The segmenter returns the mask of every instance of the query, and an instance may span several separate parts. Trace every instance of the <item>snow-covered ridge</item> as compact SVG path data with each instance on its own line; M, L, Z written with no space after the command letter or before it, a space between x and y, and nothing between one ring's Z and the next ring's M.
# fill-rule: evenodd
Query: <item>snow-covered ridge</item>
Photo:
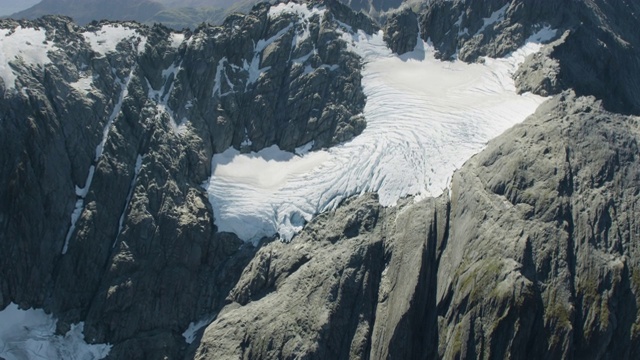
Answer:
M146 45L147 37L142 35L135 29L124 25L114 24L106 24L96 31L88 31L83 33L83 35L93 50L100 54L104 55L108 53L116 51L116 48L119 43L125 40L129 41L135 46L138 53L142 53ZM181 37L172 37L172 43L179 41Z
M482 150L487 142L532 114L545 99L531 94L517 95L512 76L526 55L539 51L542 42L553 37L556 32L546 27L528 41L525 46L503 59L486 58L483 64L469 64L459 61L443 62L434 58L434 49L420 39L415 50L402 56L395 56L384 43L382 31L371 36L361 32L355 33L345 27L343 38L363 59L364 65L362 85L368 100L364 112L367 122L366 130L350 142L325 150L297 156L272 147L256 153L244 154L232 149L212 157L212 177L206 184L219 230L233 232L246 241L253 241L278 233L282 239L289 240L316 214L333 209L345 198L366 192L378 192L382 206L393 206L401 198L409 195L436 196L446 190L452 173L473 155ZM290 4L273 7L278 11L285 11L298 5Z
M106 358L111 349L111 345L103 344L90 345L85 342L83 333L84 323L71 325L71 329L64 335L55 335L57 321L52 315L48 315L42 310L38 309L20 310L17 305L11 304L0 312L0 358L10 360L26 360L37 359L94 360Z
M46 41L46 32L44 29L24 28L20 26L14 29L0 29L0 76L4 82L7 89L14 89L17 77L9 62L18 61L22 61L25 65L41 67L51 62L48 56L48 51L53 50L53 44Z

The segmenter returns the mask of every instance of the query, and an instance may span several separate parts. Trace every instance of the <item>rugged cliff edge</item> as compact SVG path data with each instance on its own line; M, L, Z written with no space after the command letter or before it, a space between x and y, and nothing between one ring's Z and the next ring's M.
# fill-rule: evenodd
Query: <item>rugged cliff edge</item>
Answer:
M410 199L394 208L380 208L374 196L366 196L346 203L334 213L321 215L288 245L276 241L261 248L243 273L216 320L207 328L195 358L374 358L425 359L436 358L637 358L640 350L638 302L640 298L637 207L640 195L637 152L640 123L638 118L608 113L593 98L577 97L569 91L541 106L535 115L488 144L487 149L469 161L453 178L451 194L415 203Z
M313 11L304 5L289 5L297 11L273 13L268 5L258 5L250 15L229 17L222 27L202 27L181 35L160 26L100 23L81 29L63 17L48 17L32 22L0 21L3 36L38 37L30 29L46 31L37 45L49 49L50 62L27 61L28 55L10 60L14 81L0 80L0 255L0 309L13 302L25 307L42 307L59 317L58 330L63 334L73 322L84 321L87 341L113 344L110 358L286 359L575 358L640 358L640 239L638 139L640 135L638 76L640 40L633 27L640 16L640 5L633 1L455 1L431 1L419 15L407 9L389 16L384 38L396 53L412 49L418 36L431 41L445 60L456 54L466 61L481 61L483 56L502 56L523 44L526 38L547 25L563 35L524 62L515 77L519 90L554 96L525 121L492 141L454 175L449 193L417 202L409 197L393 208L380 207L374 193L349 200L333 212L320 215L289 243L266 239L257 247L242 243L234 234L218 233L202 183L211 173L211 155L232 146L249 152L275 144L288 151L314 140L316 148L330 146L358 135L366 124L360 114L366 102L360 84L360 61L340 38L338 20L369 32L378 29L373 22L332 1ZM189 345L182 335L190 323L205 319L211 322ZM112 30L124 41L109 42Z

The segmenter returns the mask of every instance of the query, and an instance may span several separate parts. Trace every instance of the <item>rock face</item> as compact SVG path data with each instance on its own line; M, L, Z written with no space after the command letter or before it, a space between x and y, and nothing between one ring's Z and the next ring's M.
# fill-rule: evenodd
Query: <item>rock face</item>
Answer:
M636 274L639 270L637 206L639 199L638 148L638 119L606 112L594 98L577 97L572 93L564 93L543 105L530 119L491 142L486 150L469 161L453 178L451 195L415 203L410 200L394 208L379 208L375 197L365 197L346 203L334 213L320 216L289 244L275 242L262 247L244 271L217 319L209 326L195 355L197 359L222 358L400 358L404 359L457 358L635 358L640 354L639 312L640 288Z
M534 65L546 73L546 78L557 78L557 84L543 86L540 93L544 94L552 88L555 94L560 90L572 89L581 95L594 95L603 100L604 106L613 112L640 114L640 97L638 91L640 67L640 40L634 25L640 12L640 4L634 1L624 0L613 3L602 0L574 1L526 1L492 0L482 1L460 0L449 1L439 0L431 2L420 16L420 26L423 39L432 41L441 59L448 59L455 55L462 60L469 62L476 61L482 56L501 57L521 46L533 34L545 27L562 30L565 40L555 47L549 57L561 66L559 73L551 77L547 66Z
M131 23L95 23L81 29L64 17L46 17L32 22L0 20L0 32L26 49L47 49L49 62L29 53L11 58L0 80L0 297L0 309L12 302L54 312L61 333L80 320L88 342L112 343L111 358L286 359L577 358L593 359L640 358L640 239L638 137L638 36L634 29L640 10L635 2L456 0L430 2L419 15L406 10L390 15L384 38L398 54L412 49L418 36L431 40L443 60L456 55L467 62L509 53L546 25L559 31L554 41L524 63L515 75L518 90L553 96L532 117L491 142L453 176L450 193L416 202L410 198L391 208L381 207L373 193L348 200L334 212L318 215L289 244L266 238L256 247L241 242L234 234L218 232L202 183L211 173L211 156L232 146L247 151L274 145L289 151L314 140L315 148L328 147L355 137L365 128L359 57L347 51L341 22L370 33L379 29L369 18L335 1L256 7L250 14L230 16L221 27L204 26L179 35L162 26L147 27ZM182 335L190 323L212 320L190 345Z
M409 7L401 11L392 13L387 20L384 29L384 39L388 46L397 54L403 54L413 50L416 46L419 34L419 29L417 16Z
M97 23L81 29L64 17L46 17L32 22L4 20L0 23L4 36L43 38L20 45L45 47L50 61L37 62L37 58L9 58L11 75L0 79L0 140L2 144L0 191L0 308L14 301L24 307L42 307L56 314L61 333L72 323L84 321L87 341L113 343L112 357L143 358L176 357L186 345L181 335L190 323L215 314L256 250L231 234L218 233L203 184L211 172L211 156L232 146L255 151L275 144L288 151L314 140L315 149L330 146L358 135L366 126L361 114L365 100L360 83L360 59L348 51L330 9L309 11L306 5L295 5L282 11L270 11L269 5L260 5L249 14L232 16L220 27L204 27L178 35L161 26L147 27L131 23ZM347 12L340 20L349 23Z

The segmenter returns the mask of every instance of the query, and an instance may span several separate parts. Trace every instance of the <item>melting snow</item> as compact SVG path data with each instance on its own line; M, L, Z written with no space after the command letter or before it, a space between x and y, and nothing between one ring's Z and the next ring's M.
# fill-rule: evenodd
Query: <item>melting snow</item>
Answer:
M0 358L10 360L53 359L78 359L87 360L102 359L106 357L111 349L111 345L99 344L89 345L84 340L83 329L84 323L72 325L70 330L64 335L55 335L57 320L40 309L20 310L17 305L11 304L5 309L0 312Z
M211 179L205 184L214 210L216 222L220 230L234 232L245 241L256 241L263 237L277 233L287 241L315 214L335 208L346 197L371 191L378 192L381 205L392 206L401 198L408 195L437 196L446 190L452 173L473 155L482 150L487 142L532 114L545 99L531 94L517 95L512 76L526 55L538 51L542 45L531 42L505 59L485 59L484 64L467 64L461 61L443 62L434 58L434 50L421 40L414 51L401 57L392 54L383 41L381 32L371 36L361 32L357 34L344 33L344 38L354 51L364 58L363 88L368 100L364 110L367 126L364 132L351 141L329 149L298 156L271 147L256 153L246 154L230 149L213 157ZM533 40L547 39L555 31L545 28Z
M12 68L10 67L9 62L21 59L27 66L37 66L42 67L51 62L47 54L52 49L53 45L46 41L46 34L45 30L37 30L33 28L16 27L13 31L8 29L0 29L0 76L3 80L7 89L11 89L15 88L15 81L17 77Z
M116 50L116 47L121 41L128 40L135 45L137 41L137 49L138 53L143 52L146 45L147 38L139 34L136 29L133 29L125 26L113 25L103 25L100 30L93 32L84 32L83 35L90 44L92 49L98 53L103 55Z

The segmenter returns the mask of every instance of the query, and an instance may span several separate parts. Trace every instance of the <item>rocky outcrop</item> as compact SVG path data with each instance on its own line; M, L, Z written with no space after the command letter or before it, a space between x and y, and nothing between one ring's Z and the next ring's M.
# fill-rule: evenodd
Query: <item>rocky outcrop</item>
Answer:
M419 29L417 16L409 7L401 11L393 13L390 15L385 24L384 33L384 40L391 50L399 55L413 50L416 46L419 35Z
M440 262L437 299L441 313L440 354L445 357L468 356L526 358L548 356L559 358L574 356L581 358L637 357L639 343L636 332L638 291L633 275L639 266L634 245L637 241L634 205L637 201L638 178L632 169L637 166L635 153L638 139L637 119L605 112L592 98L577 98L568 92L541 106L533 118L507 132L471 161L453 179L450 236Z

